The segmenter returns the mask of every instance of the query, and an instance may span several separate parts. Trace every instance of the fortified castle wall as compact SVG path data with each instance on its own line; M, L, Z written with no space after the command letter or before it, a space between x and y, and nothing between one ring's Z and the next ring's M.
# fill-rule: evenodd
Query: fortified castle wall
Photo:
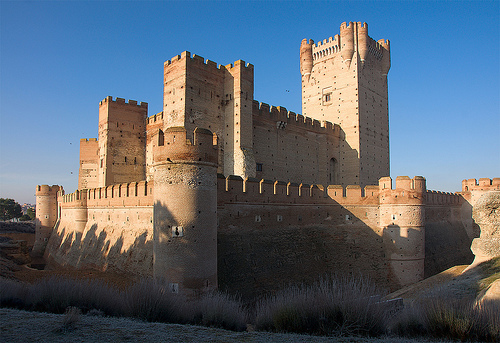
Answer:
M193 168L195 180L204 180L204 184L215 184L206 175L216 175L214 163L211 172L200 173L199 157L190 155L194 164L184 164L167 152L163 166L165 177L156 177L175 194L180 194L179 187L192 189L193 195L183 197L177 202L163 202L166 193L150 182L130 183L76 192L59 197L61 216L54 235L50 239L45 258L55 264L79 268L88 267L128 271L141 275L177 275L169 280L176 291L186 286L181 276L186 270L199 275L197 265L202 266L215 258L216 266L202 270L217 270L218 278L209 275L200 278L190 277L187 281L187 289L202 289L216 287L250 297L266 291L276 290L290 283L311 282L329 273L368 275L381 286L392 289L413 283L448 268L450 263L468 263L473 257L470 251L471 240L465 232L461 217L462 195L425 190L425 178L398 177L393 188L391 178L382 178L377 186L323 186L229 176L217 175L216 188L217 209L202 208L216 202L207 202L207 192L215 191L197 189L201 181L190 182L187 172L179 173L177 168ZM216 226L217 245L210 248L204 235ZM178 260L174 256L191 256L194 250L199 252L192 261ZM217 225L203 217L202 213L216 215ZM175 273L167 268L172 261L180 269ZM167 136L175 132L182 137L185 131L176 129L167 131ZM206 143L212 142L212 135L203 131Z
M59 195L58 200L60 211L60 217L50 238L44 257L47 262L66 267L81 268L96 268L100 270L119 270L140 275L151 275L153 259L153 183L142 181L84 190L78 190L72 194Z
M185 52L164 63L164 91L162 112L147 118L148 103L109 97L100 102L98 139L83 139L80 143L80 171L77 191L66 195L60 186L37 186L37 238L33 254L43 255L50 264L75 268L97 268L168 279L170 291L190 297L217 287L249 298L263 292L274 291L289 283L310 282L331 273L368 275L382 287L393 289L416 282L456 264L467 264L473 261L469 243L480 234L472 219L472 208L481 194L500 187L500 179L464 180L462 192L453 194L426 190L424 177L397 177L393 186L389 168L387 75L390 68L389 41L375 41L368 36L366 23L343 23L337 36L316 44L311 40L303 40L300 50L304 116L253 100L253 66L240 60L225 66Z

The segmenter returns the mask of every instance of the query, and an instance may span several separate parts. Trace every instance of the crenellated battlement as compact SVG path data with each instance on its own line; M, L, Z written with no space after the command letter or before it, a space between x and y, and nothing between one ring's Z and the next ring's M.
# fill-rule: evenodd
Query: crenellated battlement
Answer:
M285 108L280 106L271 106L265 103L260 103L254 99L253 104L253 113L265 119L278 122L284 123L287 125L294 125L321 133L328 131L340 132L340 127L336 124L325 121L321 122L318 120L289 111Z
M206 69L218 70L221 71L225 69L229 70L235 67L243 66L243 67L253 71L254 67L253 65L242 60L238 60L231 64L224 65L220 65L213 61L204 58L196 54L192 54L188 51L184 51L179 55L174 56L173 58L164 62L164 69L170 68L176 66L179 62L184 61L189 64L192 64L204 67Z
M193 135L193 142L187 138L187 130L183 127L170 127L164 132L160 130L152 137L158 141L153 150L153 160L155 164L161 164L184 161L184 162L217 164L218 162L218 150L217 145L214 145L214 136L211 131L200 128L195 129Z
M456 193L445 192L429 190L428 192L427 190L425 197L426 201L426 205L441 205L460 204L462 199L463 199L461 195Z
M219 203L243 202L297 204L332 204L332 200L341 205L370 205L377 206L382 203L423 204L425 189L425 178L417 176L412 179L406 176L398 177L396 181L396 187L392 188L390 177L385 177L380 179L379 185L368 185L362 188L358 185L349 185L345 187L338 185L330 185L325 188L323 185L313 185L272 180L249 178L244 179L233 175L226 177L218 173Z
M147 124L152 124L158 121L163 121L164 116L163 112L160 112L147 118Z
M36 190L36 196L51 195L56 195L59 191L63 189L62 186L56 185L48 186L50 185L37 185Z
M340 52L341 50L340 36L336 34L333 38L331 37L322 41L317 42L317 43L312 45L313 60L315 60Z
M76 190L75 192L67 194L62 194L58 195L58 201L60 204L62 208L78 208L87 207L87 190Z
M491 179L487 178L480 178L479 180L473 179L464 179L462 182L462 192L479 191L500 190L500 178L495 178Z
M153 193L154 181L142 181L138 182L134 182L111 185L106 187L102 187L80 190L58 197L62 208L72 208L110 206L114 207L119 206L151 206L153 203Z
M389 69L387 61L383 61L385 55L387 56L390 50L389 40L381 39L377 41L368 36L368 24L359 22L343 22L340 27L340 35L336 35L320 41L315 44L312 40L308 42L303 40L301 45L311 45L312 59L315 62L338 53L342 53L342 58L347 61L350 61L355 50L356 45L361 60L363 64L368 54L372 55L376 60L384 62L384 70Z
M117 97L114 101L112 96L107 96L106 98L101 101L100 101L99 105L102 106L106 104L124 105L131 106L139 107L147 109L148 107L148 103L146 102L141 102L139 103L135 100L128 100L128 102L123 98L121 98Z
M395 183L395 187L392 189L392 179L389 177L384 177L379 180L380 203L382 204L386 203L395 204L421 204L425 203L426 183L425 177L417 176L410 178L407 176L398 176Z

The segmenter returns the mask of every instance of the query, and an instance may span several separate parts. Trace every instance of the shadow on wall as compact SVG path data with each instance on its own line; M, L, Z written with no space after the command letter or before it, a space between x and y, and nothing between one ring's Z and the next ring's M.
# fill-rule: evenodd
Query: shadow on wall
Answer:
M110 237L107 231L115 232L116 228L111 228L94 223L82 233L73 232L69 232L63 223L60 229L53 232L46 250L44 257L48 265L76 268L82 269L86 268L95 269L103 271L110 270L130 273L140 275L152 275L153 253L153 243L151 239L148 239L149 233L145 231L135 237L133 243L124 243L130 239L125 239L126 231L121 232L119 236Z
M425 278L429 277L457 265L470 265L474 259L474 255L471 250L471 245L474 238L479 237L480 231L479 227L472 218L472 206L468 201L462 200L459 206L434 206L430 205L426 206L425 243Z
M271 204L259 205L241 204L226 204L218 208L220 223L218 233L218 259L219 287L225 291L242 295L244 299L249 299L278 291L292 284L311 284L321 278L334 274L338 276L367 276L379 286L388 290L399 288L398 278L391 269L390 256L397 248L391 237L376 232L351 212L331 199L332 204L327 206L302 205L300 210L296 207Z

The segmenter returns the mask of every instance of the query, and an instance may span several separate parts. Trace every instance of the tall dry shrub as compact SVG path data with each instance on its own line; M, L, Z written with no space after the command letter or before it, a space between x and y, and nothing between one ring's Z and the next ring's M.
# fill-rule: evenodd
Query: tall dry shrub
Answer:
M487 302L477 303L472 299L455 299L435 297L431 297L409 306L396 316L391 324L392 332L397 335L409 337L424 336L431 336L442 339L447 339L465 341L473 341L496 342L500 342L500 304L497 302Z
M361 335L376 336L384 333L386 329L385 314L387 310L384 304L377 301L377 290L371 282L364 278L338 278L332 277L318 282L311 286L299 286L291 287L283 291L265 298L256 305L256 328L260 330L268 330L282 332L291 332L326 335Z
M10 307L22 309L25 307L25 300L28 289L27 285L23 283L13 280L2 278L0 278L0 307Z
M59 277L52 277L43 279L32 285L26 285L27 290L23 300L25 309L32 310L56 313L64 313L67 307L77 307L85 312L92 309L100 310L109 315L122 315L124 311L123 306L123 300L120 291L99 280L78 280Z
M131 286L125 291L126 307L126 315L148 321L181 323L186 321L187 314L183 310L182 299L175 294L169 292L168 283L163 280L148 279L142 279Z
M244 308L240 299L234 296L219 292L211 292L204 295L200 298L192 302L191 305L194 306L194 321L205 326L222 328L237 331L241 331L245 329L248 321L248 315Z

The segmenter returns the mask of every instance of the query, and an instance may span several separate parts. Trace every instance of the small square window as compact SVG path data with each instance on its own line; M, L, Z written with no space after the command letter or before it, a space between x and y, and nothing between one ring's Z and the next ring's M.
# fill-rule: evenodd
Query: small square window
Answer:
M262 171L263 169L263 164L261 163L256 163L256 171Z

